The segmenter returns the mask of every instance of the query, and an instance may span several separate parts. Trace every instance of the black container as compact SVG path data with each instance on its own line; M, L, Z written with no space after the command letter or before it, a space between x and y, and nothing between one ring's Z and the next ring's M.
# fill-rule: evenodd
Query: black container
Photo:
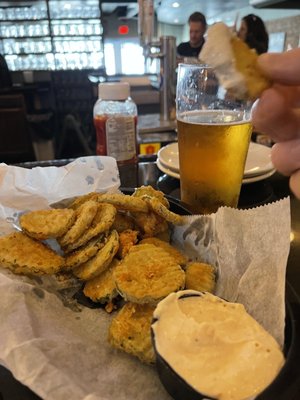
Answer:
M286 360L285 364L276 378L261 394L256 397L256 400L299 400L300 396L300 305L294 302L290 303L287 299L286 306L286 317L285 336L284 353ZM201 394L193 389L185 380L181 378L157 352L155 349L157 370L161 381L164 387L174 400L216 400ZM152 339L155 348L155 337L152 331ZM288 285L287 292L290 290Z

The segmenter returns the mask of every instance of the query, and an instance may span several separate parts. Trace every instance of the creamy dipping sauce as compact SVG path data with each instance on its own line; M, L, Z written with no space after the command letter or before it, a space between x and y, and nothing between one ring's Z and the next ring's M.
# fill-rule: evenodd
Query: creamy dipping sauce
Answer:
M154 318L159 319L152 324L155 339L155 346L158 353L171 367L180 376L197 391L207 396L222 400L244 400L257 395L265 389L275 378L284 363L284 356L278 344L272 336L249 315L241 304L227 302L209 293L199 295L199 292L187 290L171 294L159 303L154 313ZM194 296L179 299L183 295L189 294Z

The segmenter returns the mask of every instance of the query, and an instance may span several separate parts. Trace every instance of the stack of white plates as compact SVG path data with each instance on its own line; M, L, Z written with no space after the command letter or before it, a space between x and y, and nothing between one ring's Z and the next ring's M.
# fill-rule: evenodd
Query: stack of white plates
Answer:
M269 177L275 173L275 169L271 161L271 148L256 143L250 142L244 173L243 183L247 184L265 179ZM157 165L160 170L169 176L180 179L179 167L178 142L172 143L160 149L158 153L157 161Z

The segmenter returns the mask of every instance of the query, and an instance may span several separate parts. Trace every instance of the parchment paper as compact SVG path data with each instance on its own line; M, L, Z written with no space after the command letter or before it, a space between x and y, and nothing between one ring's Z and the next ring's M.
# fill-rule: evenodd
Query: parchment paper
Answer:
M11 223L17 219L20 212L38 209L49 208L50 204L80 195L94 191L103 192L115 192L120 185L119 174L115 159L111 157L90 156L88 157L82 157L62 167L38 167L31 169L22 168L14 166L9 166L3 163L0 164L0 234L4 234L10 232L13 228Z
M68 398L75 400L134 400L166 400L170 398L160 383L154 367L147 366L131 356L111 348L107 341L107 330L112 317L101 309L91 309L81 306L72 297L80 285L75 279L66 283L57 281L54 277L39 277L33 278L18 276L0 267L1 304L0 309L0 363L10 369L16 378L28 386L41 397L48 400L64 400ZM217 294L229 300L242 302L250 313L282 344L283 343L285 270L289 247L290 219L289 199L248 211L242 211L225 208L219 210L217 214L207 217L187 216L186 225L173 229L173 241L192 258L213 263L218 267ZM21 172L6 166L0 165L0 201L2 205L0 211L1 233L6 232L10 224L5 218L15 218L22 210L42 208L62 199L95 190L116 191L119 185L117 167L111 160L100 158L92 168L96 168L94 180L98 184L81 186L89 175L82 169L91 168L80 160L71 166L67 166L59 178L60 172L46 168ZM65 179L76 184L66 188ZM105 166L99 169L95 165ZM52 180L52 173L57 176Z

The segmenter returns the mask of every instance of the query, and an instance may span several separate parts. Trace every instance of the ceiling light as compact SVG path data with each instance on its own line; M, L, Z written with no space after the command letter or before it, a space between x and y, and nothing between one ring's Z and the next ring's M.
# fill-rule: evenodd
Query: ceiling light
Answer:
M174 21L174 23L178 23L179 22L178 18L175 18Z
M173 4L172 2L172 7L175 8L176 8L180 7L180 3L176 2L174 2Z

